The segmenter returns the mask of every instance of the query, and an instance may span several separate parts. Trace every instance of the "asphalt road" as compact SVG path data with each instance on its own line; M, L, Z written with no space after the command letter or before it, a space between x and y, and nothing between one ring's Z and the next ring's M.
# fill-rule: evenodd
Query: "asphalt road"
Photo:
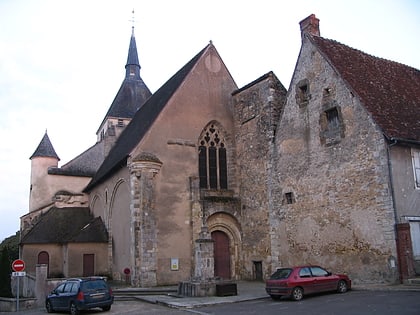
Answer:
M279 301L275 301L270 298L239 303L214 306L199 308L197 314L206 315L216 314L221 315L235 314L248 315L275 314L312 315L326 315L345 314L354 315L371 315L375 314L380 315L420 315L420 292L360 291L351 291L344 294L327 294L304 297L304 299L298 302L287 299L283 299Z
M160 305L139 301L115 301L110 312L103 312L99 309L85 312L81 314L118 314L125 315L148 314L158 315L162 314L175 315L188 314L211 315L215 314L220 315L229 315L233 314L250 315L272 315L276 314L309 315L333 315L338 314L343 315L376 315L420 315L420 292L388 291L351 291L344 294L326 294L311 296L306 296L303 300L296 302L289 299L282 299L279 301L275 301L268 297L263 299L244 302L231 303L181 310ZM34 309L5 314L35 315L46 314L46 309Z

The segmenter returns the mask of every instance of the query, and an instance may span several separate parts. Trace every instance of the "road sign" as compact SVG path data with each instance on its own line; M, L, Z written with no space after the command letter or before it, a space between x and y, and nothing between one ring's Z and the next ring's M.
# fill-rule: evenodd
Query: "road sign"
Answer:
M12 272L12 276L18 276L18 277L22 276L26 276L26 272L24 271L22 272Z
M24 271L25 267L25 265L24 261L20 259L17 259L13 261L12 265L12 269L16 272L20 272Z

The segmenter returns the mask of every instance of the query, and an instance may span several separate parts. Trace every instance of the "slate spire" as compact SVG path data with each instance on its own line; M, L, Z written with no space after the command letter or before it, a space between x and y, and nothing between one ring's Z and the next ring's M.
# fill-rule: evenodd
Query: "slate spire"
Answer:
M129 48L127 60L127 62L125 66L126 70L126 79L131 79L140 80L140 71L141 67L139 61L134 32L134 27L133 25Z
M48 136L47 131L46 131L40 143L35 151L31 156L30 158L31 160L36 157L51 157L55 158L59 161L60 159L54 149Z

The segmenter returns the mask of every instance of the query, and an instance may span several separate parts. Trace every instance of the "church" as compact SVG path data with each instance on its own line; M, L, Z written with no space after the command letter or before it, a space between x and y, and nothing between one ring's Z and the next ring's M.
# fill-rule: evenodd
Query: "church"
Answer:
M62 166L46 132L30 158L31 168L29 211L21 219L21 255L28 273L35 273L36 264L47 264L49 277L65 277L103 275L115 281L129 281L133 287L146 287L175 284L194 278L264 281L277 267L304 264L321 265L332 271L346 273L356 282L401 282L420 274L420 70L370 55L320 35L319 21L313 14L300 22L302 44L290 85L287 90L273 72L266 73L243 87L238 87L212 41L152 94L142 78L133 28L130 40L124 79L104 118L98 117L97 143Z

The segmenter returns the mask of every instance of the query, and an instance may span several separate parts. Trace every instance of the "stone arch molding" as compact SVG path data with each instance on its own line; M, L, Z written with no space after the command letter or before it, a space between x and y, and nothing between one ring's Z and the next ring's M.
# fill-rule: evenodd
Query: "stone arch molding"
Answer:
M241 232L240 225L236 218L226 213L216 213L207 218L207 224L209 232L220 231L224 232L229 238L230 244L231 268L231 273L232 279L237 279L240 273L238 269L240 264L239 258L240 256Z

